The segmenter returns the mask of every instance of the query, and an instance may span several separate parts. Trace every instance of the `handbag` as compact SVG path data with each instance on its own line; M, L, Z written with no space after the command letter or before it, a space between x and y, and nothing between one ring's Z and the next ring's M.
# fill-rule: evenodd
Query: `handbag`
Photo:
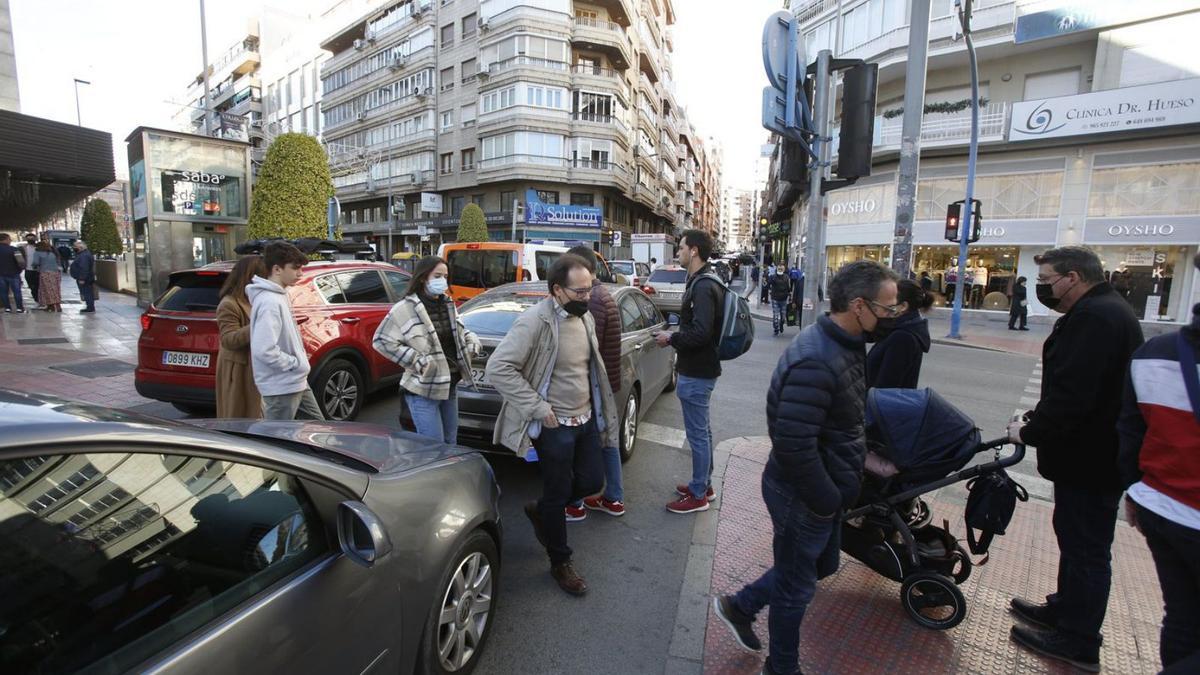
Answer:
M1177 334L1178 356L1184 382L1192 408L1192 413L1196 421L1200 424L1200 376L1197 372L1196 350L1189 344L1182 329Z
M966 484L969 494L964 514L970 550L975 555L986 554L992 540L995 535L1003 535L1014 513L1017 501L1028 501L1028 494L1024 487L1014 481L1003 468L996 471L985 473L971 480ZM977 539L975 533L976 529L981 530ZM984 559L978 564L983 565L987 559L986 555Z

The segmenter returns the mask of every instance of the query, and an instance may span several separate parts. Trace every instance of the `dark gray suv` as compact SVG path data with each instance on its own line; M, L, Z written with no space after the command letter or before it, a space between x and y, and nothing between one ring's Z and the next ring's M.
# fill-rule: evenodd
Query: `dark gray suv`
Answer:
M0 391L0 652L6 673L92 672L251 673L467 673L473 669L493 623L500 565L499 490L489 465L478 453L370 424L204 420L201 428L58 399Z

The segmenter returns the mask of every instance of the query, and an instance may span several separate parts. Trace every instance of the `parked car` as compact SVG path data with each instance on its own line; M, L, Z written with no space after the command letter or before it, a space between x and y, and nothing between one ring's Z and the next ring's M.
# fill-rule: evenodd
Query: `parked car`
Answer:
M677 265L664 265L654 270L642 289L661 312L668 313L681 311L683 294L686 287L687 270Z
M287 290L311 365L309 383L327 420L355 420L368 393L398 382L401 369L371 347L374 332L393 304L400 299L411 275L387 263L359 261L319 261L306 264L300 282ZM234 263L224 262L171 274L167 290L142 315L135 383L139 395L167 402L188 413L208 410L215 405L215 375L219 338L215 317L219 291Z
M439 249L439 256L446 260L449 270L450 296L460 305L488 289L515 282L545 280L550 266L569 248L555 245L507 242L445 243ZM602 282L612 283L615 277L601 256L597 254L601 262L596 275Z
M660 348L654 343L653 332L667 329L667 322L640 289L616 285L607 285L618 306L622 322L621 371L621 389L613 394L620 411L620 449L622 460L627 461L634 453L639 421L662 392L675 390L676 382L674 350ZM459 312L465 325L479 337L484 349L484 355L473 360L473 378L479 385L478 391L460 383L458 390L459 422L459 438L485 449L492 449L493 431L502 401L498 392L487 383L485 372L486 362L519 315L548 296L545 282L527 282L507 285L487 291L464 305ZM412 429L411 416L405 406L401 413L402 424Z
M4 550L0 583L6 609L0 617L0 646L6 673L94 672L255 673L469 673L479 660L492 626L497 599L502 531L498 506L500 493L491 468L479 453L379 426L347 423L204 420L193 426L102 407L0 389L0 550Z
M638 287L642 286L649 277L651 272L648 264L632 260L614 260L609 262L609 264L615 274L621 274L626 280L627 285Z

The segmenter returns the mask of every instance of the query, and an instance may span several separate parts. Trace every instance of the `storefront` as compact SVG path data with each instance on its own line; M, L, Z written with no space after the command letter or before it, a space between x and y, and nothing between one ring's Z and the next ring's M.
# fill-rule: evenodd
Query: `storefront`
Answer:
M139 304L147 305L165 290L171 272L235 258L234 247L246 240L250 198L250 145L246 143L155 129L139 127L126 138L134 224L134 255Z
M1183 321L1190 317L1190 306L1198 277L1191 262L1200 245L1200 216L1147 216L1143 217L1088 218L1084 231L1084 243L1095 250L1101 258L1107 277L1117 292L1127 299L1140 319L1147 321Z

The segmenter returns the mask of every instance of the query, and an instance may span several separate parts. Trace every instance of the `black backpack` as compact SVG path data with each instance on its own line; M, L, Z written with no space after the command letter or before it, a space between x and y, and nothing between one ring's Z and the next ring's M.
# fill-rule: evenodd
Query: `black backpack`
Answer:
M1025 488L1011 479L1003 468L977 476L966 484L969 494L965 510L965 520L969 545L973 554L978 555L986 554L994 535L1003 535L1014 513L1017 500L1028 501L1028 494ZM980 533L977 541L975 533L977 528Z

